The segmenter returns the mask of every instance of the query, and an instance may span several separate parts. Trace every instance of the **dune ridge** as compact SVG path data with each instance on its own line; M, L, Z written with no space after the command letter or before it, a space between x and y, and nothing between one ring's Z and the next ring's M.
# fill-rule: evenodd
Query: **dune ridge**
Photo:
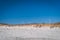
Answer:
M0 28L1 26L4 27L2 26L9 27L16 27L14 26L21 27L25 27L23 26L28 27L40 27L38 28L43 27L50 27L51 28L56 27L60 27L60 22L58 23L53 23L49 24L43 23L39 24L35 23L37 24L0 24Z

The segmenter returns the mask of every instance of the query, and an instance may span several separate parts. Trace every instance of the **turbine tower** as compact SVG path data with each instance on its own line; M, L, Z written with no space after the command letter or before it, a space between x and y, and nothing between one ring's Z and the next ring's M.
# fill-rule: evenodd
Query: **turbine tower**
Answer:
M51 18L48 19L49 24L52 24L51 23ZM52 25L48 25L50 26Z

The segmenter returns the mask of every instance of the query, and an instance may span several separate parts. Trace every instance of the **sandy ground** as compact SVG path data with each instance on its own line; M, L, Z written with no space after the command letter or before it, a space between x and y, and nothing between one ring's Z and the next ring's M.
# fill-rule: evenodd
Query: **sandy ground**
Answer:
M51 28L51 29L47 27L37 28L33 28L27 27L29 28L25 27L25 28L20 27L22 28L16 27L9 27L11 28L5 27L0 27L0 40L60 40L60 28Z

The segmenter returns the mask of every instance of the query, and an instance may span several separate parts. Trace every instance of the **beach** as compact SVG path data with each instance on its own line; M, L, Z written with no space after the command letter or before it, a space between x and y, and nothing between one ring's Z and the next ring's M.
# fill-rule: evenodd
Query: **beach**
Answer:
M38 28L30 27L0 27L0 40L60 40L60 28L56 27L54 28L44 27Z

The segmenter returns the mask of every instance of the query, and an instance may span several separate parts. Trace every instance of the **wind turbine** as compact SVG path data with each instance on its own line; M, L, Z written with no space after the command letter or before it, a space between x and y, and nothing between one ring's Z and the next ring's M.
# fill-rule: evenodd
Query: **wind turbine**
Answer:
M49 18L48 22L49 20L49 25L51 23L51 19Z
M49 24L52 24L51 23L51 18L48 19ZM52 25L48 25L50 26Z

